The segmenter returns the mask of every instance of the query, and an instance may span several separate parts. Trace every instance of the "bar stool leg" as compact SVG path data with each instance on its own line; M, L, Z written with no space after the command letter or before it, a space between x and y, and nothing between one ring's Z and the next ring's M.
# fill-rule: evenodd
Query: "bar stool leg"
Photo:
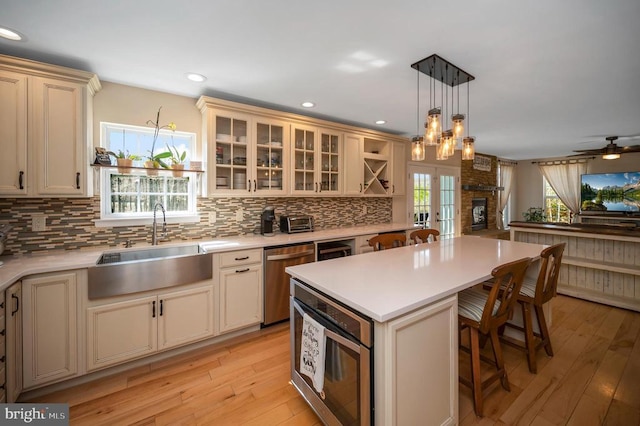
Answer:
M470 349L472 384L472 390L474 402L474 407L476 415L480 417L482 416L483 408L482 387L480 367L480 356L479 337L479 333L477 329L469 326L470 334Z
M543 307L541 306L535 306L536 314L541 336L543 340L546 353L550 356L553 356L553 352L551 344L551 341L544 314Z
M494 328L490 330L490 335L493 351L497 369L500 376L501 384L505 390L510 391L510 386L507 375L506 370L504 366L504 360L501 346L497 329Z
M528 365L530 372L535 374L537 373L536 356L536 348L534 335L532 325L532 316L531 307L529 303L525 302L519 302L522 307L522 313L524 325L524 334Z

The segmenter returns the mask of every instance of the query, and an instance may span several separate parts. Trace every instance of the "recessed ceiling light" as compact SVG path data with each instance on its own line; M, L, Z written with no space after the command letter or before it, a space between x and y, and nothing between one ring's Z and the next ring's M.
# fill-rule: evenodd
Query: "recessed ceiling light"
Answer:
M311 108L315 106L315 103L308 101L306 101L302 103L301 106L305 108Z
M386 124L386 120L378 120L374 123L379 125Z
M189 74L186 74L187 79L188 79L195 82L203 82L207 80L208 79L204 76L200 74L194 73L188 73Z
M0 37L2 37L11 40L17 41L22 40L22 36L16 32L6 28L0 27Z

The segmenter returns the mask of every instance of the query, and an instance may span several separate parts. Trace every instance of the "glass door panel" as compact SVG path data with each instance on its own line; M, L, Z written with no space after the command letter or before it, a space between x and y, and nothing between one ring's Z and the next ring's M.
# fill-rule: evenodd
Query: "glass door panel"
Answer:
M312 192L317 191L315 184L315 154L316 148L315 131L301 128L295 128L294 131L294 176L293 189L298 192Z
M438 176L440 198L439 202L438 219L440 235L441 240L455 237L456 233L456 210L457 212L456 200L457 196L456 191L456 176L449 174L439 173Z
M258 192L269 191L282 191L283 187L284 142L284 126L271 124L271 123L258 122L256 125L256 141L255 156L256 160L255 169L256 171L253 186L254 191Z
M232 117L216 116L216 126L215 145L214 147L216 155L216 190L239 190L246 191L248 179L247 174L247 121L238 119Z
M321 132L321 149L320 170L321 168L320 189L321 192L339 192L339 186L340 144L339 136L323 132Z

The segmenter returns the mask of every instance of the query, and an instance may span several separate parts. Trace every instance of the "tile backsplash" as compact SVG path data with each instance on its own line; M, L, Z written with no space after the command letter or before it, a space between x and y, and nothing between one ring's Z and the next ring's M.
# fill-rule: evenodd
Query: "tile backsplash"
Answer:
M283 214L308 214L314 217L316 229L325 229L370 224L390 223L392 219L392 199L388 197L381 198L341 197L334 198L297 197L293 198L198 198L198 211L201 215L199 223L168 224L168 241L205 239L246 234L259 233L261 211L266 205L275 207L276 216ZM0 199L0 223L8 223L12 226L3 255L28 253L47 250L74 249L121 245L127 240L139 243L149 243L151 238L150 225L103 228L96 227L93 222L100 217L100 202L98 197L86 199L65 198L55 199ZM46 215L46 229L38 233L31 230L31 219L33 215ZM236 215L237 209L243 209L244 220L238 222ZM209 225L209 212L215 212L216 222Z

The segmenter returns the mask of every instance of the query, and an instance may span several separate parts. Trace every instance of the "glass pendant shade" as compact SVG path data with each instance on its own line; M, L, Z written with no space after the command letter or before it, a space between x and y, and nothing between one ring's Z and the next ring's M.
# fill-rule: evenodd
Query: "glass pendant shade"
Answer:
M441 122L441 112L440 108L434 108L428 111L428 123L429 131L435 135L439 135L442 131Z
M456 114L452 116L452 120L454 136L456 138L462 138L462 137L464 133L464 122L465 116L462 114Z
M452 130L447 130L442 133L442 139L444 154L447 158L450 156L454 155L455 147L455 140L454 135Z
M444 138L441 138L437 145L436 150L436 160L445 160L448 158L446 144Z
M474 144L475 139L472 137L465 137L463 140L462 156L462 160L473 160L474 158L475 153Z
M412 139L411 157L412 161L421 161L425 159L425 153L424 138L417 136Z
M425 122L425 132L424 139L426 146L433 146L437 145L438 138L436 133L432 131L429 125L429 121Z

